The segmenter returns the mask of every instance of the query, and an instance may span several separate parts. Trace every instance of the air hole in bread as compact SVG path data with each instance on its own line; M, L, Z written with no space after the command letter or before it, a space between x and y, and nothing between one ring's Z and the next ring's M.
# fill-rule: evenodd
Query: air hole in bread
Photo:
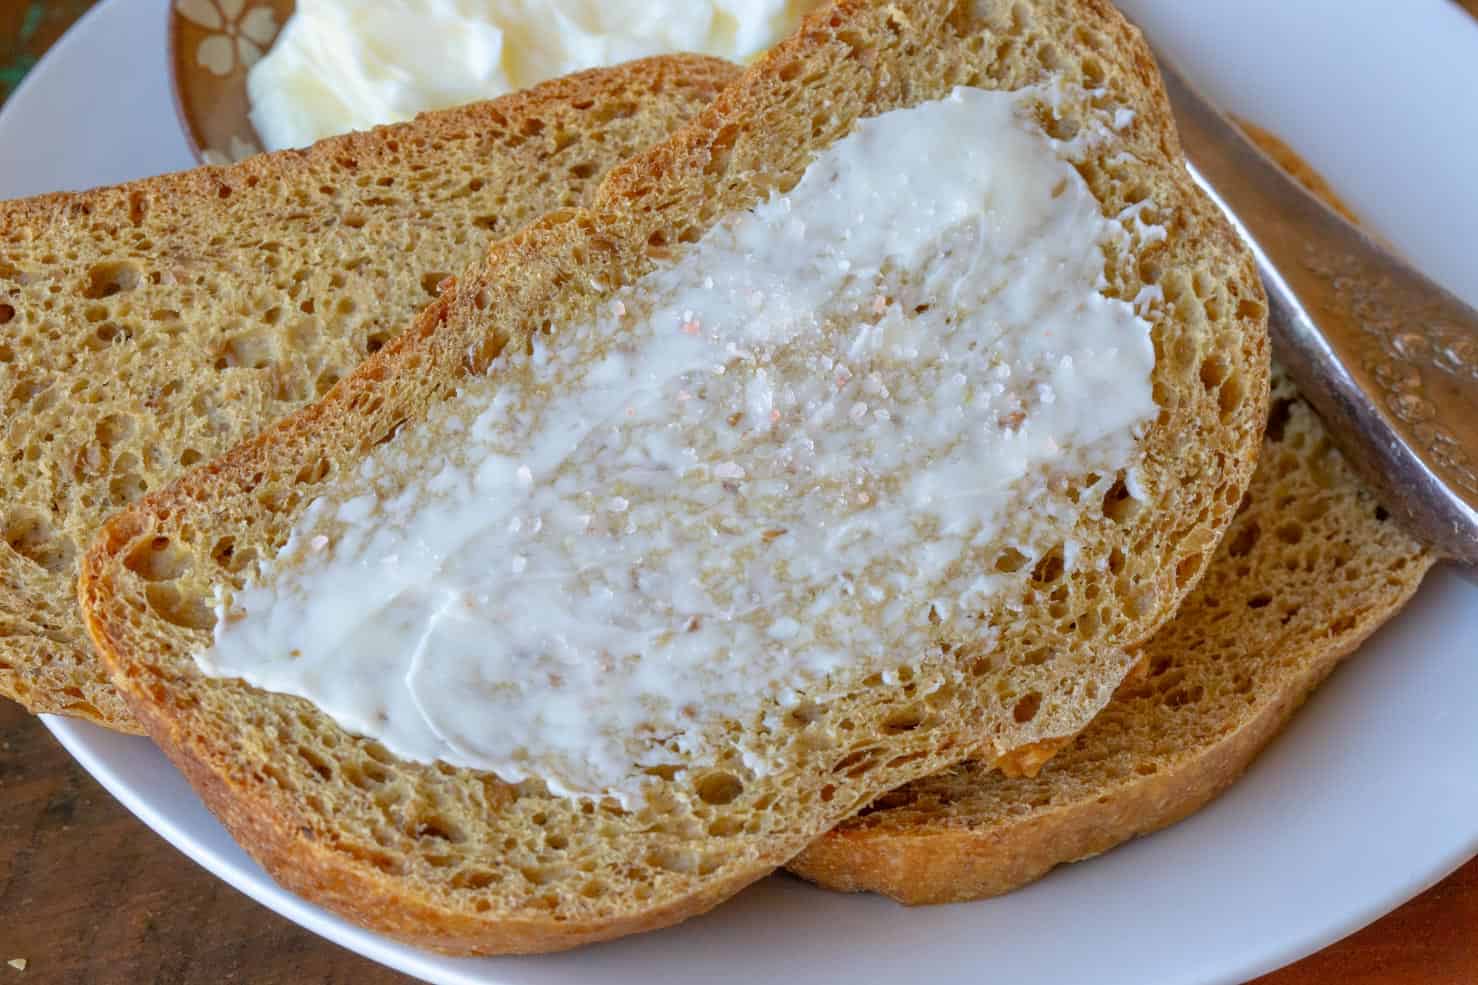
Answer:
M1208 392L1217 389L1227 377L1229 371L1229 367L1225 359L1219 354L1213 354L1202 361L1199 374L1203 386Z
M842 773L853 778L863 775L873 767L877 753L875 748L866 747L855 751L845 756L833 766L831 772L836 773Z
M686 874L693 873L698 868L698 859L695 852L687 848L675 846L670 846L649 851L646 856L646 864L652 867L675 873Z
M1051 647L1041 646L1029 651L1017 662L1018 666L1041 666L1049 663L1055 654Z
M8 303L0 303L0 325L7 324L14 319L16 312L15 308Z
M5 541L16 553L49 572L57 573L69 568L75 555L75 546L70 539L53 528L50 518L38 510L19 507L8 511L4 529Z
M924 714L922 709L914 706L894 711L885 718L882 725L884 732L888 734L897 734L917 729L924 721Z
M271 781L283 790L291 792L296 790L296 786L289 775L273 762L267 762L262 765L259 771L261 779Z
M383 445L393 440L409 420L403 417L391 424L388 430L378 439L374 443L376 446Z
M1166 693L1163 699L1165 706L1172 708L1179 708L1198 703L1204 696L1205 690L1203 685L1198 684L1190 687L1178 687Z
M809 702L804 702L791 709L787 714L787 722L793 727L803 727L819 720L823 715L823 711L817 706Z
M1236 314L1239 319L1259 322L1264 318L1266 311L1266 306L1257 300L1248 298L1243 298L1238 301Z
M710 805L728 805L742 794L744 787L739 778L728 772L717 771L704 774L696 780L695 788L700 799Z
M1195 576L1202 569L1204 562L1204 555L1197 553L1185 557L1176 566L1176 579L1177 587L1183 589L1187 587Z
M328 761L310 746L299 745L296 750L297 754L320 779L327 782L333 779L334 772Z
M239 571L243 566L242 559L237 554L234 537L226 536L218 539L211 549L210 556L215 563L222 568L233 573ZM255 553L248 549L245 553L250 554Z
M1102 87L1106 79L1104 66L1096 57L1089 56L1082 58L1081 65L1082 77L1085 87L1089 89L1096 89Z
M236 368L260 369L272 364L274 357L274 348L271 338L264 330L254 329L238 335L227 341L217 362L218 368Z
M81 293L83 297L95 300L109 297L124 292L134 290L143 279L143 272L141 267L133 261L123 260L98 263L89 268L86 283Z
M1018 571L1025 565L1028 560L1027 556L1015 548L1008 548L996 558L993 567L998 571L1004 573L1013 573Z
M123 414L112 414L104 417L97 424L94 430L97 441L105 448L112 448L125 442L135 434L136 426L134 420L130 416Z
M466 833L459 824L439 813L423 814L414 821L412 834L416 837L440 839L452 844L463 843L466 839Z
M1303 540L1304 532L1302 525L1291 521L1278 526L1277 535L1284 543L1291 545L1299 544Z
M1103 497L1102 511L1105 517L1116 523L1123 524L1131 521L1138 512L1140 504L1129 492L1125 477L1121 473Z
M147 481L135 471L129 470L124 470L113 476L109 481L108 491L112 504L120 507L142 497L148 490Z
M1032 581L1039 586L1044 586L1056 583L1063 575L1065 568L1063 549L1060 545L1053 548L1036 563L1031 576Z
M111 321L101 323L89 338L84 341L84 345L92 351L96 351L118 342L128 342L135 336L131 329Z
M423 274L420 281L422 289L430 296L434 297L439 296L443 283L452 275L441 271L433 271Z
M900 768L914 762L916 762L926 757L928 753L922 750L911 753L898 756L891 759L885 764L887 768L893 769Z
M1011 708L1011 716L1018 725L1024 725L1035 717L1042 705L1042 695L1033 690L1032 694L1020 698Z
M181 628L196 630L208 630L214 626L214 615L203 599L196 597L184 597L173 585L166 583L154 583L146 587L145 594L148 605L163 620Z
M1245 386L1240 372L1233 371L1222 384L1218 392L1218 399L1219 407L1223 420L1230 418L1240 407L1245 397Z
M1261 609L1272 603L1272 595L1265 593L1258 593L1251 597L1247 603L1248 608L1255 609Z
M739 834L743 829L743 821L738 818L730 816L725 816L714 819L707 825L707 833L716 837L729 837Z
M474 869L460 872L452 878L451 883L453 887L459 889L482 890L487 888L501 879L500 873L482 869Z
M157 536L137 543L124 558L125 567L143 579L156 582L171 581L178 578L189 569L189 554L167 537Z

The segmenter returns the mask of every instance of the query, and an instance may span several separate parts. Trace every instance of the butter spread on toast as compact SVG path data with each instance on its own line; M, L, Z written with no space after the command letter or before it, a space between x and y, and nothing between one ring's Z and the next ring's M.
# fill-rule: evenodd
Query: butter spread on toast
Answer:
M721 221L679 259L611 296L591 324L554 327L384 446L304 513L278 557L242 592L221 592L214 645L196 656L202 671L309 699L349 730L377 738L398 756L492 771L511 783L536 776L554 792L640 801L655 771L713 762L732 722L751 727L768 713L826 699L936 646L938 628L972 621L1001 579L986 556L1005 518L1029 511L1042 544L1018 544L1024 557L1039 554L1138 457L1137 441L1154 417L1152 327L1132 303L1104 296L1104 244L1125 241L1138 214L1110 219L1035 116L1058 95L1044 85L1015 92L959 88L946 98L870 118L816 156L795 188ZM747 769L767 773L763 757L745 755Z

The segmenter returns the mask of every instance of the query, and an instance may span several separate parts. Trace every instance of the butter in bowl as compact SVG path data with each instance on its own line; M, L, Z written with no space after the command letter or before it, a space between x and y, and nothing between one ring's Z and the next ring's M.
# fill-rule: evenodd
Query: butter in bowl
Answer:
M180 118L192 148L203 163L228 163L260 151L300 147L334 134L407 120L419 113L499 96L571 72L668 52L700 52L744 63L792 31L816 0L540 0L449 3L444 0L388 0L367 5L340 0L174 0L170 13L172 83Z

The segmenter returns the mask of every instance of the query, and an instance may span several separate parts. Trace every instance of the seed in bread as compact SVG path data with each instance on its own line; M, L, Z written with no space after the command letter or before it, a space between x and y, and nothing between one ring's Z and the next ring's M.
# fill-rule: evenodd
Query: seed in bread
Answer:
M1148 48L1114 10L1098 1L975 4L899 0L885 4L842 2L822 10L729 88L687 129L608 176L590 209L556 213L493 247L487 262L318 403L109 522L86 559L79 593L92 636L137 715L250 853L289 888L396 938L460 954L550 950L666 925L707 909L778 865L880 792L974 753L992 758L1076 732L1106 700L1133 661L1123 652L1160 626L1197 579L1244 492L1267 404L1266 304L1250 257L1230 227L1186 177ZM1052 77L1126 112L1126 128L1076 168L1107 216L1135 215L1166 233L1105 254L1105 296L1129 302L1152 294L1156 418L1139 443L1144 463L1131 496L1128 475L1091 500L1063 524L1064 543L1033 559L1000 545L1001 590L981 606L979 627L914 656L891 680L861 679L829 703L734 726L736 741L777 764L769 773L677 768L637 811L613 801L556 797L535 780L510 786L481 771L407 761L338 727L309 703L201 674L193 658L209 644L213 587L247 580L211 560L209 545L224 535L270 558L325 484L357 468L376 444L407 432L511 347L517 353L547 330L587 324L617 290L680 258L720 220L793 188L816 153L852 131L857 120L944 97L958 86L1017 91ZM157 570L196 619L173 624L150 607L144 574ZM1072 105L1041 119L1051 136L1069 141L1099 107Z

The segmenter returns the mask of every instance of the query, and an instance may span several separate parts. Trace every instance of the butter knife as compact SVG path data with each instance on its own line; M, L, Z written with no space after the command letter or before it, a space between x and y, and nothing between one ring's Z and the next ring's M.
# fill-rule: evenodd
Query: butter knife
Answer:
M1270 301L1269 328L1276 356L1325 423L1338 446L1399 524L1438 552L1471 567L1478 567L1478 313L1320 202L1249 141L1227 117L1198 92L1170 60L1156 52L1192 176L1251 246Z

